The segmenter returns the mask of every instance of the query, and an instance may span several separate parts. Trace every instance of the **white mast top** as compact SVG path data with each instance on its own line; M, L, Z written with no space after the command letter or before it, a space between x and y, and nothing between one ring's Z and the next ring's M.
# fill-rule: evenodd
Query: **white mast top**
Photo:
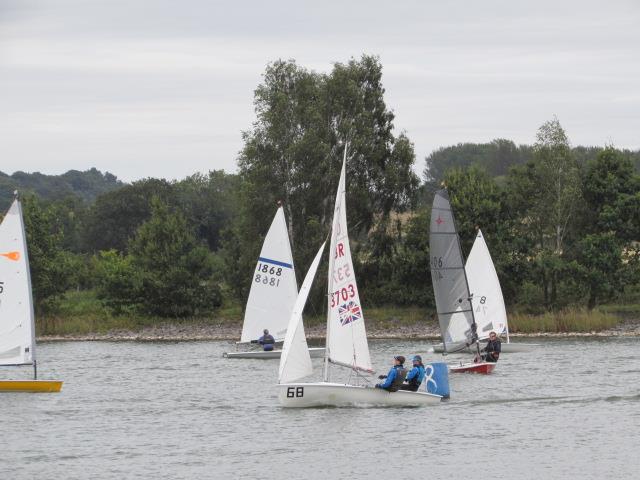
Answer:
M264 329L268 329L271 335L278 341L282 341L286 335L286 330L297 295L297 287L290 243L283 208L279 207L264 241L257 265L252 277L252 284L246 307L242 332L240 342L245 343L257 339L262 336Z
M472 301L479 339L488 338L490 332L494 331L499 335L507 332L507 318L505 305L498 276L486 243L480 230L479 230L467 260L465 268L469 284L469 289L472 295Z
M327 332L326 355L329 362L365 371L372 371L371 363L366 334L365 323L354 272L349 242L346 217L346 201L345 197L346 189L345 175L346 167L346 145L340 178L336 197L333 220L329 255ZM327 381L327 371L325 367L325 381Z
M22 210L20 200L16 197L0 225L0 365L33 365L36 359L35 350L35 325L32 294L28 255Z

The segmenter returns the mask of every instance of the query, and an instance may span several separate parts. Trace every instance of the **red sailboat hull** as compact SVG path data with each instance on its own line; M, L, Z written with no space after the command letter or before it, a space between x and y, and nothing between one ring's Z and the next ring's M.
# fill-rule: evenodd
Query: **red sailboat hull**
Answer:
M481 362L477 363L470 363L450 366L450 373L467 373L490 374L494 369L497 363L485 362Z

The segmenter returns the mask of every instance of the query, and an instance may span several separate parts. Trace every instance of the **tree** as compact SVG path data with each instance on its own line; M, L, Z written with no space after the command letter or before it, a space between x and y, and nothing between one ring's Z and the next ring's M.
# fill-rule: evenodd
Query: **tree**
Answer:
M213 278L214 270L214 260L206 247L199 245L182 215L172 212L169 206L156 196L151 201L152 213L150 219L141 225L130 245L131 260L133 267L139 271L141 285L139 295L144 312L161 316L183 317L202 314L221 304L219 287Z
M262 84L255 90L255 106L257 119L252 129L244 134L245 145L239 159L240 174L243 180L241 223L237 228L240 240L246 243L241 250L252 256L257 250L280 199L284 202L293 252L299 271L304 271L330 227L336 190L345 146L348 141L347 182L347 201L351 236L354 241L354 250L379 236L368 236L373 228L386 229L391 211L401 212L411 207L419 181L411 169L414 159L413 146L405 135L393 136L393 113L385 106L382 82L382 66L376 57L363 56L360 60L352 60L346 64L336 63L330 75L317 74L300 67L293 62L278 61L267 67Z
M85 224L84 240L83 241L86 251L91 252L114 249L121 252L126 252L129 240L133 237L139 226L151 217L151 200L154 196L171 205L175 205L175 194L172 184L164 180L148 178L133 183L122 188L99 196L88 212Z
M51 208L43 207L35 196L27 196L22 201L33 292L35 310L39 314L54 310L59 299L71 285L73 277L71 255L63 250L63 236L59 221Z
M520 219L516 230L518 235L529 240L528 255L533 261L533 271L543 291L545 307L558 306L558 284L563 266L566 242L576 223L574 215L580 202L580 179L578 167L572 155L567 137L558 120L546 121L538 130L533 159L522 167L512 167L508 179L508 206Z

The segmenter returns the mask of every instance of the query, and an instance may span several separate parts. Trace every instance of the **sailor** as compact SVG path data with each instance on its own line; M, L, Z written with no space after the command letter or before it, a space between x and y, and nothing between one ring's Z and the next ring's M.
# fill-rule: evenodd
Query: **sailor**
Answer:
M268 329L263 329L263 335L257 341L255 340L251 343L257 343L263 346L263 351L272 351L274 347L275 341L274 337L270 334Z
M399 355L394 357L394 364L387 375L380 375L378 379L386 379L385 382L376 384L374 388L379 388L384 389L390 392L395 392L400 389L408 371L404 368L405 356Z
M489 340L486 346L481 350L486 353L483 356L484 361L489 362L495 363L497 362L501 352L501 342L497 336L496 332L492 331L489 336Z
M423 380L425 376L425 368L422 362L422 359L420 355L415 355L412 360L413 364L413 367L406 376L405 380L408 384L404 384L399 388L402 390L406 390L415 392L418 391L419 387Z

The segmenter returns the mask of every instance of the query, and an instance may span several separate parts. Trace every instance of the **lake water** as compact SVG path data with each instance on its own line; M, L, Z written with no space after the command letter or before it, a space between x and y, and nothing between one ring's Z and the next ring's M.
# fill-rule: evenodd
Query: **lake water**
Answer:
M0 477L4 479L101 479L300 478L305 479L352 478L428 478L553 479L557 478L614 479L640 478L640 338L615 338L611 339L546 339L536 352L504 355L492 376L458 375L451 377L452 400L432 408L360 408L282 409L276 397L277 360L223 360L222 352L234 348L230 342L137 343L79 342L39 344L40 377L65 380L61 394L0 393L0 423L3 427L0 448ZM411 341L370 341L374 365L385 372L394 354L424 353L425 360L442 358L427 352L428 344ZM29 377L29 368L0 369L1 378ZM313 360L318 372L322 362Z

